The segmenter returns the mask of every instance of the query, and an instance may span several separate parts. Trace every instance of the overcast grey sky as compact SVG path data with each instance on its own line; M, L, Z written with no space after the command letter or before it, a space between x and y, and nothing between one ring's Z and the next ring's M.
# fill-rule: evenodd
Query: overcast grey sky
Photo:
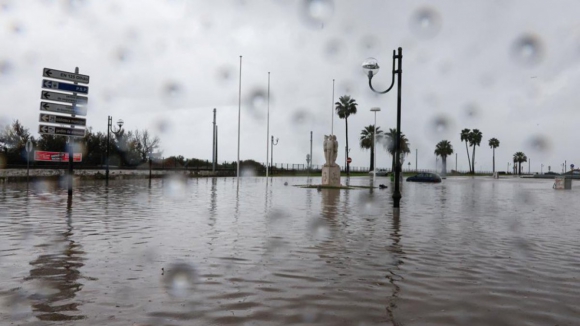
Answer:
M72 71L78 65L81 73L90 75L88 124L98 131L106 131L107 116L124 119L126 129L148 129L160 136L164 156L177 155L207 159L211 157L212 108L218 108L220 160L236 160L239 56L243 55L242 76L241 158L266 161L266 108L267 72L271 72L270 132L280 140L274 151L274 162L303 163L309 150L309 131L314 131L314 164L323 162L322 135L331 133L332 79L336 79L335 98L347 94L358 100L358 113L349 118L349 140L354 166L368 166L369 154L357 145L361 129L374 122L370 107L380 106L376 124L385 130L396 126L396 92L377 96L370 90L360 65L366 57L375 57L383 68L373 81L379 89L389 85L392 49L403 47L402 129L411 142L412 154L408 159L415 165L415 148L419 154L419 168L435 167L434 144L448 138L458 154L459 169L468 169L465 146L458 137L462 128L479 128L483 133L483 141L476 151L477 168L491 170L492 153L487 140L495 136L501 143L496 152L497 168L504 171L516 151L524 151L532 162L532 171L539 171L541 163L559 172L563 162L580 164L577 140L580 69L580 1L544 1L540 0L420 1L370 0L345 1L260 0L197 0L55 1L45 0L0 0L0 125L18 118L36 135L43 67ZM334 117L334 130L342 149L345 144L344 121ZM380 150L377 165L388 167L389 154ZM337 162L344 163L344 150L339 151ZM454 156L447 164L455 166Z

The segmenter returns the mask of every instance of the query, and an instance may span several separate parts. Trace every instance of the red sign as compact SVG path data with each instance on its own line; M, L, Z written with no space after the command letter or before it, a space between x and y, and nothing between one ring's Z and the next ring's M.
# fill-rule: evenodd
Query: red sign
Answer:
M39 151L35 151L34 154L34 160L37 161L61 162L68 162L69 158L69 157L68 153L64 152L57 152ZM73 157L73 161L76 162L81 162L82 160L82 153L74 153Z
M349 165L352 161L352 160L349 156L347 159L347 163L349 163Z

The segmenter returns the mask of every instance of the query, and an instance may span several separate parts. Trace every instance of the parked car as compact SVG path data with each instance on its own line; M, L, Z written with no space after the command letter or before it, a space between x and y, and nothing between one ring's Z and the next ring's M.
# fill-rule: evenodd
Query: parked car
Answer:
M407 178L406 181L409 182L422 182L439 183L443 180L441 178L438 174L434 173L419 173L419 174Z
M553 172L550 171L550 172L543 173L546 175L561 175L559 173Z
M376 174L376 176L388 176L388 173L386 169L377 169ZM369 174L372 175L373 173L373 171L370 171Z

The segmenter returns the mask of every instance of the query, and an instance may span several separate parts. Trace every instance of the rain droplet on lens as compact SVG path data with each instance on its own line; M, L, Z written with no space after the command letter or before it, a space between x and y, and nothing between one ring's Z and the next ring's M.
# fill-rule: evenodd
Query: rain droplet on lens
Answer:
M376 36L372 35L366 35L361 38L360 42L360 46L363 51L363 52L375 50L378 48L380 43L378 38Z
M131 54L127 49L123 48L118 48L115 54L116 59L120 62L124 63L130 60Z
M250 96L246 100L247 106L249 107L249 111L253 118L260 120L264 119L266 112L268 97L267 92L259 88L257 88L250 92Z
M345 80L340 82L337 89L338 89L340 95L341 94L351 94L356 93L357 89L357 84L353 83L349 80Z
M0 62L0 77L8 75L12 72L13 68L12 64L8 61L3 60L1 61Z
M343 42L338 39L333 39L329 41L328 41L325 46L325 56L333 62L338 62L342 60L346 55L347 49L346 51L346 46Z
M418 36L427 39L435 37L439 32L441 28L441 18L438 12L431 8L426 7L416 10L411 17L410 26L411 30Z
M473 103L468 103L470 104L465 105L463 109L463 114L466 119L467 117L467 120L473 120L479 118L480 111L477 105Z
M197 282L197 272L191 265L184 263L175 263L166 268L163 277L163 282L165 289L169 295L173 297L184 298L189 297L193 294L195 286Z
M430 129L431 134L430 136L446 137L453 133L454 124L451 118L443 114L439 114L431 118L429 125L430 125L429 131Z
M236 72L234 68L231 66L223 66L219 68L218 67L216 76L218 80L218 82L229 82L233 81Z
M169 121L163 117L161 117L156 121L155 125L155 129L160 133L163 134L169 132L171 129L171 125L170 121Z
M544 136L545 135L535 134L537 135L532 135L526 142L525 144L526 148L534 152L546 152L550 151L552 147L551 142L548 137Z
M175 97L179 95L181 91L179 84L172 82L168 83L164 86L164 91L165 95L171 97Z
M310 125L314 122L314 118L310 112L306 109L297 109L292 115L292 122L295 126L300 127L305 127Z
M334 13L334 2L331 0L303 0L302 9L302 16L305 22L313 27L320 28L318 27L322 26L331 19Z
M512 56L516 62L524 66L534 66L538 64L543 60L544 54L544 49L541 40L536 36L532 34L528 34L521 36L515 40L512 46Z

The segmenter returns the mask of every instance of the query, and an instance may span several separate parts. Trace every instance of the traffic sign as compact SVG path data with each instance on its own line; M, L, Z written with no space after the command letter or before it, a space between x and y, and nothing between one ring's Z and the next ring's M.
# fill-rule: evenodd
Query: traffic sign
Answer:
M42 114L41 112L39 119L40 122L50 123L61 124L71 125L86 126L86 119L82 118L75 118L64 116L55 115L49 114Z
M34 151L34 160L37 161L63 162L69 162L69 154L66 152L58 152L38 151ZM73 153L73 162L82 162L82 153Z
M66 105L62 104L51 103L45 102L40 102L40 111L47 111L65 114L77 115L82 116L87 116L87 110L86 106L75 106L73 111L73 106Z
M44 68L43 71L43 76L55 79L65 80L82 83L87 84L89 84L89 76L87 75L76 74L74 73L63 71L48 68Z
M78 96L75 97L74 95L67 94L55 92L45 91L41 91L41 99L46 100L61 102L70 103L75 103L76 101L76 104L86 105L88 101L88 97Z
M26 144L25 150L26 148L27 153L30 153L32 151L33 147L33 145L30 139L29 139Z
M349 163L349 165L352 161L352 160L349 156L347 159L347 163Z
M84 137L85 133L85 129L76 129L63 127L59 127L44 125L39 125L39 133L43 134L58 135L76 137Z
M44 79L43 79L41 88L53 89L57 89L56 90L73 92L77 93L88 94L89 87L67 83L52 81Z

